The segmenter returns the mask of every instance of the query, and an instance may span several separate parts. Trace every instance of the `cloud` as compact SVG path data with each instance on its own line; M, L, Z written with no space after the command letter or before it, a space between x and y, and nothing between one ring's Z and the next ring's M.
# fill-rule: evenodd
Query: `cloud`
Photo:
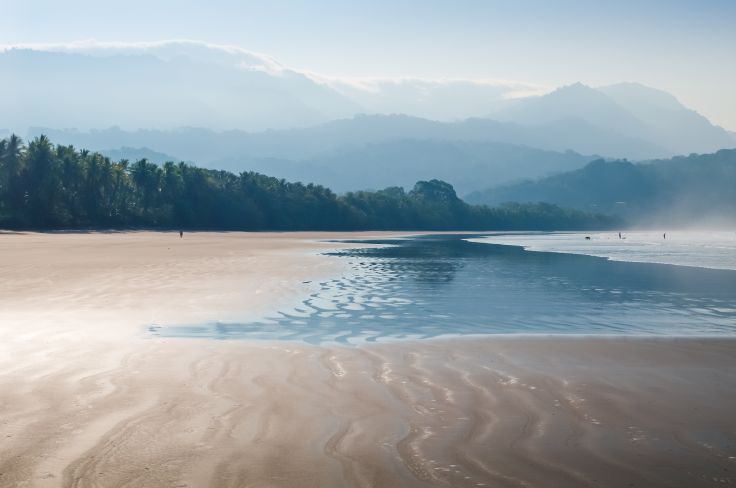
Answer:
M388 89L398 89L402 87L410 87L425 91L430 91L448 87L464 85L471 88L506 91L516 94L526 93L526 96L541 95L551 92L555 87L539 84L501 79L428 78L410 77L360 77L356 78L346 77L330 77L311 72L304 73L312 79L331 86L338 90L359 90L371 93L379 93Z
M357 92L380 94L392 91L411 90L427 94L452 86L458 87L463 85L471 89L483 89L487 91L503 92L506 98L515 98L549 93L553 88L545 85L501 79L420 78L414 77L384 77L362 78L326 76L318 73L286 67L271 56L251 51L238 46L212 43L189 39L131 42L101 41L89 39L63 43L28 43L0 45L0 52L12 49L25 49L41 51L78 53L96 56L110 56L124 54L153 55L166 61L179 56L186 56L194 58L199 61L220 63L245 70L260 70L276 76L287 72L302 74L314 81L330 87L347 95Z
M186 56L200 61L227 65L241 69L264 71L274 75L278 75L290 70L270 56L247 50L237 46L216 44L193 40L180 39L145 42L112 42L90 39L63 43L33 43L0 45L0 51L5 51L13 49L24 49L40 51L77 53L95 56L111 56L124 54L131 55L152 55L166 61L181 56Z
M113 42L90 39L66 43L45 43L0 45L0 52L15 49L83 54L96 57L109 57L123 55L149 55L165 61L187 58L201 65L216 65L236 70L264 72L283 81L289 78L297 81L294 86L299 85L298 78L305 78L334 92L367 113L401 113L441 120L448 120L487 116L506 100L548 93L553 87L526 82L498 79L429 78L409 77L337 77L288 67L268 55L247 50L237 46L210 43L196 40L178 39L147 42ZM308 105L315 98L313 93L303 102Z
M309 77L318 82L325 84L344 96L353 100L373 113L405 113L434 119L447 120L487 116L506 100L549 93L554 87L530 83L498 79L416 78L407 77L393 78L360 78L326 77L311 73L306 73Z

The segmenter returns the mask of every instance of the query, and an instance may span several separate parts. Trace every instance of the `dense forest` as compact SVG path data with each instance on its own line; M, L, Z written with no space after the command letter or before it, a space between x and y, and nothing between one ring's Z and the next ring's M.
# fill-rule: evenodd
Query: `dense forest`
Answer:
M469 205L459 199L450 184L436 180L418 182L410 192L396 186L378 191L353 192L338 196L330 190L319 185L294 183L252 172L234 173L200 168L189 164L168 162L160 166L142 159L132 163L124 159L116 162L97 153L51 143L47 137L39 136L26 145L16 135L0 141L0 228L16 229L127 228L238 230L356 230L361 229L444 230L575 229L608 228L623 225L616 218L570 210L543 203L506 205L495 208Z
M505 201L528 202L544 201L570 208L621 215L628 223L643 225L686 225L710 223L732 226L736 223L736 149L724 149L712 154L694 154L667 159L635 163L627 161L592 161L583 168L551 176L535 181L529 181L499 187L469 195L468 201L478 204L494 205Z

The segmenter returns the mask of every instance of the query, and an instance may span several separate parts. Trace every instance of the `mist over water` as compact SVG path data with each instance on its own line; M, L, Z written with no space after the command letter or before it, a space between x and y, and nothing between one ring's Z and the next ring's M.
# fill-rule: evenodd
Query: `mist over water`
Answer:
M359 241L384 246L353 249L332 253L333 259L347 259L350 271L340 278L319 283L317 288L301 305L290 310L282 310L265 320L243 324L221 323L169 326L151 326L148 331L155 336L261 340L286 340L320 344L358 344L364 342L491 334L574 334L684 336L736 336L736 271L608 260L600 257L554 252L533 252L517 247L475 241L486 236L442 235L400 239Z

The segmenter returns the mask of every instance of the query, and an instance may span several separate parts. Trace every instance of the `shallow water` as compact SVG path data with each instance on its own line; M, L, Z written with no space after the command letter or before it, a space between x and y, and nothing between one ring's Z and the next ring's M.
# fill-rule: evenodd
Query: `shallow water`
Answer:
M736 270L736 231L705 231L677 230L668 232L661 231L640 231L622 232L620 238L618 232L588 233L562 232L552 233L501 233L480 238L474 241L495 244L517 245L532 251L557 252L598 256L620 261L648 262L720 269Z
M291 340L317 344L332 343L353 344L363 342L481 334L588 334L686 336L736 336L736 271L617 261L585 255L527 251L519 247L469 241L467 235L441 235L392 240L373 240L360 242L386 245L330 253L335 259L347 259L351 271L341 278L324 282L297 308L281 311L262 321L245 324L216 323L200 325L150 326L150 334L168 337L195 337L219 339Z

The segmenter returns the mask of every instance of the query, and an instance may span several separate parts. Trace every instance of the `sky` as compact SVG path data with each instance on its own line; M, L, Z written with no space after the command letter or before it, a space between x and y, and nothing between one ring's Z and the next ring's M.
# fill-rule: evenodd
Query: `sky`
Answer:
M593 87L625 81L638 82L668 91L725 129L736 130L736 0L621 0L617 1L461 0L377 0L363 1L329 0L254 1L218 0L199 1L183 0L0 0L0 45L39 43L63 43L93 39L106 42L130 42L189 39L236 46L269 55L287 66L328 76L349 78L400 77L470 79L504 79L553 87L580 81Z

